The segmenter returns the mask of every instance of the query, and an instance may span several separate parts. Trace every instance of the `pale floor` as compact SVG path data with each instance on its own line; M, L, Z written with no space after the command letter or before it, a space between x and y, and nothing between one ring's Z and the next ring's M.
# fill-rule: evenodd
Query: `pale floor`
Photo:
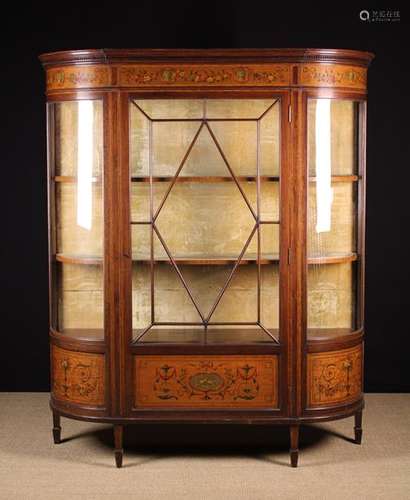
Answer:
M139 500L184 499L258 500L263 499L372 499L410 499L410 394L369 394L366 398L363 445L352 444L353 418L302 428L299 466L296 470L289 467L287 430L273 427L219 426L141 425L128 428L125 437L124 467L116 470L114 463L111 426L62 419L63 444L52 445L50 412L48 406L48 393L2 393L0 397L0 499L111 499L134 498Z

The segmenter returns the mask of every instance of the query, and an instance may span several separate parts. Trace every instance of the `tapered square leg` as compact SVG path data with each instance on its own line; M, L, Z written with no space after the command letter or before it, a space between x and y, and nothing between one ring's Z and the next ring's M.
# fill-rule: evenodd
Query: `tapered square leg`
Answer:
M298 463L299 446L299 425L291 425L290 428L290 456L291 466L293 467L297 467Z
M362 410L356 412L354 418L355 416L355 424L354 428L355 438L355 443L357 444L361 444L362 440Z
M53 411L53 434L54 444L60 444L61 442L61 433L60 416L59 414Z
M116 467L121 468L122 467L123 455L123 426L121 425L114 425L114 428L115 454Z

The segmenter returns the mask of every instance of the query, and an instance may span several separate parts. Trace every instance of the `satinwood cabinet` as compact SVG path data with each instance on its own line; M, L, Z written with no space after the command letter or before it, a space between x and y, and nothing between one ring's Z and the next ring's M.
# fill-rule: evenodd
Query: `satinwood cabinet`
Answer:
M40 56L47 75L51 385L51 406L54 418L54 441L60 442L60 416L114 424L116 464L121 467L123 426L139 422L169 422L281 424L289 426L291 465L297 466L299 428L301 424L355 416L355 442L360 443L362 430L365 184L367 69L373 54L350 50L308 49L173 50L147 49L101 49L51 53Z

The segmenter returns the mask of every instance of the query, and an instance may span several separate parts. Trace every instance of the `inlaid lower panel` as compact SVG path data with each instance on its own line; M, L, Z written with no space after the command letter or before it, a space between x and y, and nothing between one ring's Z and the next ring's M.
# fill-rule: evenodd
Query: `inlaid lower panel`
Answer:
M339 405L356 399L361 396L362 388L362 345L358 345L351 348L336 351L320 353L307 354L307 403L308 407L315 407L333 405Z
M266 355L250 356L224 355L205 356L201 355L151 356L135 356L134 361L135 390L134 399L135 408L146 407L210 407L214 408L223 407L247 408L251 407L278 408L278 356Z
M96 406L100 406L104 405L105 399L105 360L103 354L97 354L83 353L67 350L56 346L52 346L52 394L57 399L75 403Z

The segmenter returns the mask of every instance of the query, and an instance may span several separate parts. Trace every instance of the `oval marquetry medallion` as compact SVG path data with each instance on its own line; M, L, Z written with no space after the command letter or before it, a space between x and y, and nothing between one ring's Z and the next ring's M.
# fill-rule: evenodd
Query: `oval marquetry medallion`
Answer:
M213 391L217 391L221 389L224 384L224 380L221 376L216 373L198 373L190 377L189 383L193 390L197 390L205 392Z

